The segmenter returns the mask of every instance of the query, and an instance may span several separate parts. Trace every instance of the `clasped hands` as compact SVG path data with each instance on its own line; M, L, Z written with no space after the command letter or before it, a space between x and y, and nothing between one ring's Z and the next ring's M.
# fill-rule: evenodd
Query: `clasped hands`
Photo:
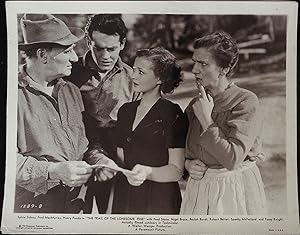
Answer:
M201 160L197 159L191 160L187 159L185 162L185 167L189 173L190 177L195 180L200 180L204 177L205 173L208 168Z
M213 121L211 117L212 111L214 106L214 102L212 96L211 98L210 94L207 94L203 86L201 85L199 89L200 93L198 98L196 100L192 106L193 110L195 115L199 121L204 131L205 130L206 130Z

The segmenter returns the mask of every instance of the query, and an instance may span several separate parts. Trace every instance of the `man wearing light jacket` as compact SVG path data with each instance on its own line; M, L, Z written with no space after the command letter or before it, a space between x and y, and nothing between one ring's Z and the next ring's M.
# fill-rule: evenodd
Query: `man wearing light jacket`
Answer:
M19 49L24 52L26 64L21 66L18 80L17 154L15 208L15 212L44 213L77 213L85 211L85 202L77 197L82 193L82 185L86 183L89 177L93 176L100 180L106 180L113 177L114 173L107 168L100 168L92 175L93 171L92 165L97 163L115 166L115 163L104 155L104 151L96 145L88 147L88 141L86 137L82 117L84 107L79 89L71 83L64 81L62 77L70 75L73 63L79 60L73 48L76 42L83 38L84 32L77 28L68 28L64 22L52 15L26 14L21 18L21 27L25 43L19 44Z

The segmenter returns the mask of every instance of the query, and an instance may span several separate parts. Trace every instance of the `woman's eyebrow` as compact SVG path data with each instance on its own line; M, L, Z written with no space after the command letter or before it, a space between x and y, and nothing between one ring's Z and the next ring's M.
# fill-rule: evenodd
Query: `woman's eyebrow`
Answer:
M207 60L199 59L192 58L192 61L195 62L207 63L208 61Z

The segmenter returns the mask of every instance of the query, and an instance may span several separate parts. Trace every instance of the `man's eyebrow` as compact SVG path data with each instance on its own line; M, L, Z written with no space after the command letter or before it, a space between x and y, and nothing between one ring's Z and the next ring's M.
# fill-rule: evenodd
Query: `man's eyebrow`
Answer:
M106 47L102 47L95 45L94 44L94 48L101 49L113 49L118 47L116 46Z
M143 71L145 70L141 67L137 66L133 66L133 68L138 68L136 69L143 70Z
M96 45L93 45L93 47L97 48L101 48L99 49L103 48Z

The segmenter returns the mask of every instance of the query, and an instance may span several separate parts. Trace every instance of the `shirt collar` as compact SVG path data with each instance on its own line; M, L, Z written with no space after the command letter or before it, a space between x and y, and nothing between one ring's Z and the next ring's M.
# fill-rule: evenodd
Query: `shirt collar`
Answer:
M35 89L36 90L41 91L47 94L47 92L45 92L41 85L37 83L32 79L30 78L26 72L26 64L22 64L19 69L18 80L18 84L20 87L24 87L28 86ZM57 78L53 84L54 85L55 85L59 83L63 84L67 84L66 83L62 78Z
M226 111L233 108L234 107L239 103L242 101L243 97L241 94L241 91L239 87L233 83L231 83L231 84L226 90L214 97L214 107L213 112L221 112Z

